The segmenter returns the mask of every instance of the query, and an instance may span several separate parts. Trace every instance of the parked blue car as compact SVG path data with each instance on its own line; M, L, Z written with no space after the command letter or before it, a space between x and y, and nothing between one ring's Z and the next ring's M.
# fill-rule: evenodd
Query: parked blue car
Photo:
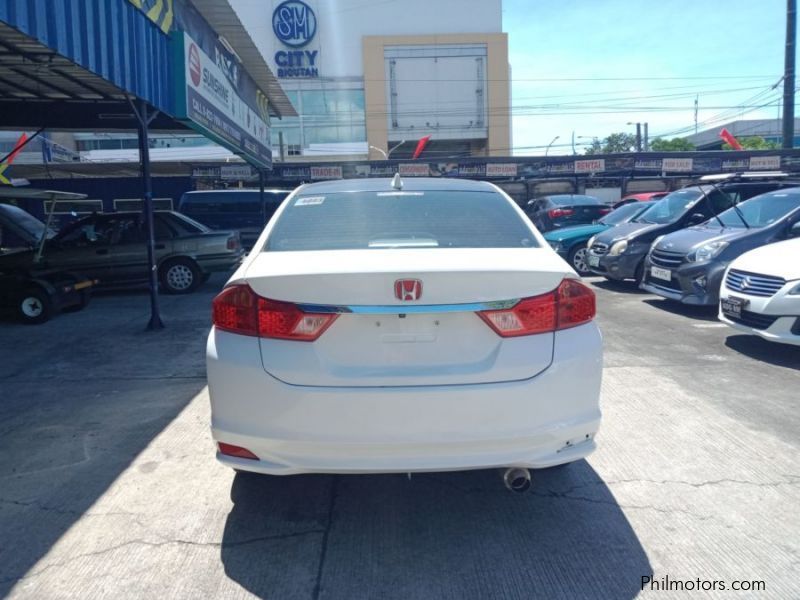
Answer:
M574 226L547 232L543 234L545 238L554 250L572 266L579 275L590 275L587 259L587 244L589 239L595 235L619 224L630 222L656 202L644 201L621 206L592 224Z

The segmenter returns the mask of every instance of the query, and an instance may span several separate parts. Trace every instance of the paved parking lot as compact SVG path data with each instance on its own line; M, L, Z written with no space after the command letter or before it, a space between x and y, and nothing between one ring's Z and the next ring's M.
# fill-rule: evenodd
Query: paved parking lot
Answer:
M214 462L204 375L204 345L210 301L223 280L215 276L197 295L163 298L166 331L145 333L149 302L142 292L97 296L90 308L35 328L0 322L0 596L19 598L157 597L372 598L628 598L638 596L643 575L657 580L764 581L765 593L716 593L733 597L800 597L800 349L772 345L736 333L717 323L709 312L681 309L629 287L593 279L607 348L603 396L604 419L597 454L566 469L536 472L531 492L519 496L505 490L496 471L404 476L310 476L276 479L235 474ZM653 597L688 597L692 594L650 592Z

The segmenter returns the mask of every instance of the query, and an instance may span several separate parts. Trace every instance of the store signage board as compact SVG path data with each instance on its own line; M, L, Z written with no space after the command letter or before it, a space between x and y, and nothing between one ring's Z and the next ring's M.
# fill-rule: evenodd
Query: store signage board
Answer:
M317 21L315 13L309 5L300 0L286 0L278 5L274 10L272 16L272 28L277 39L289 49L277 51L274 56L277 78L319 78L318 62L319 50L305 47L313 41L317 31Z
M264 115L266 103L262 99L263 95L242 72L235 78L221 68L217 61L212 60L188 33L182 32L182 46L181 51L184 78L178 77L176 96L176 117L254 165L268 169L272 166L272 156L269 125Z

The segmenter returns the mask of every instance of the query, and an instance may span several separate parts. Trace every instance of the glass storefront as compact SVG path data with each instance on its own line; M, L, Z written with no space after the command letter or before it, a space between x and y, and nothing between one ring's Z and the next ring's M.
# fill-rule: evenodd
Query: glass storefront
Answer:
M285 151L288 156L299 155L314 145L349 144L366 144L367 140L366 131L364 89L306 89L285 91L300 116L272 121L272 142L275 153L279 152L279 132L282 132Z

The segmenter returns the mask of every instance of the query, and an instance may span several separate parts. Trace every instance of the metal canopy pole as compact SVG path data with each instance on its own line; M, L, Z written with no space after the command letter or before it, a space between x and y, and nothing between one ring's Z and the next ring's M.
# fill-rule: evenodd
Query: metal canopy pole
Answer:
M260 210L262 219L261 220L262 224L261 225L262 229L266 224L266 218L265 195L265 176L263 168L259 168L259 183L260 195L259 199L261 210Z
M164 329L164 324L160 315L158 291L157 265L155 259L154 218L153 214L152 189L149 152L148 129L150 123L157 116L158 110L148 114L148 104L143 100L134 101L128 98L136 116L137 124L143 188L143 209L147 230L147 251L149 272L148 277L150 292L151 314L147 329L152 330Z

